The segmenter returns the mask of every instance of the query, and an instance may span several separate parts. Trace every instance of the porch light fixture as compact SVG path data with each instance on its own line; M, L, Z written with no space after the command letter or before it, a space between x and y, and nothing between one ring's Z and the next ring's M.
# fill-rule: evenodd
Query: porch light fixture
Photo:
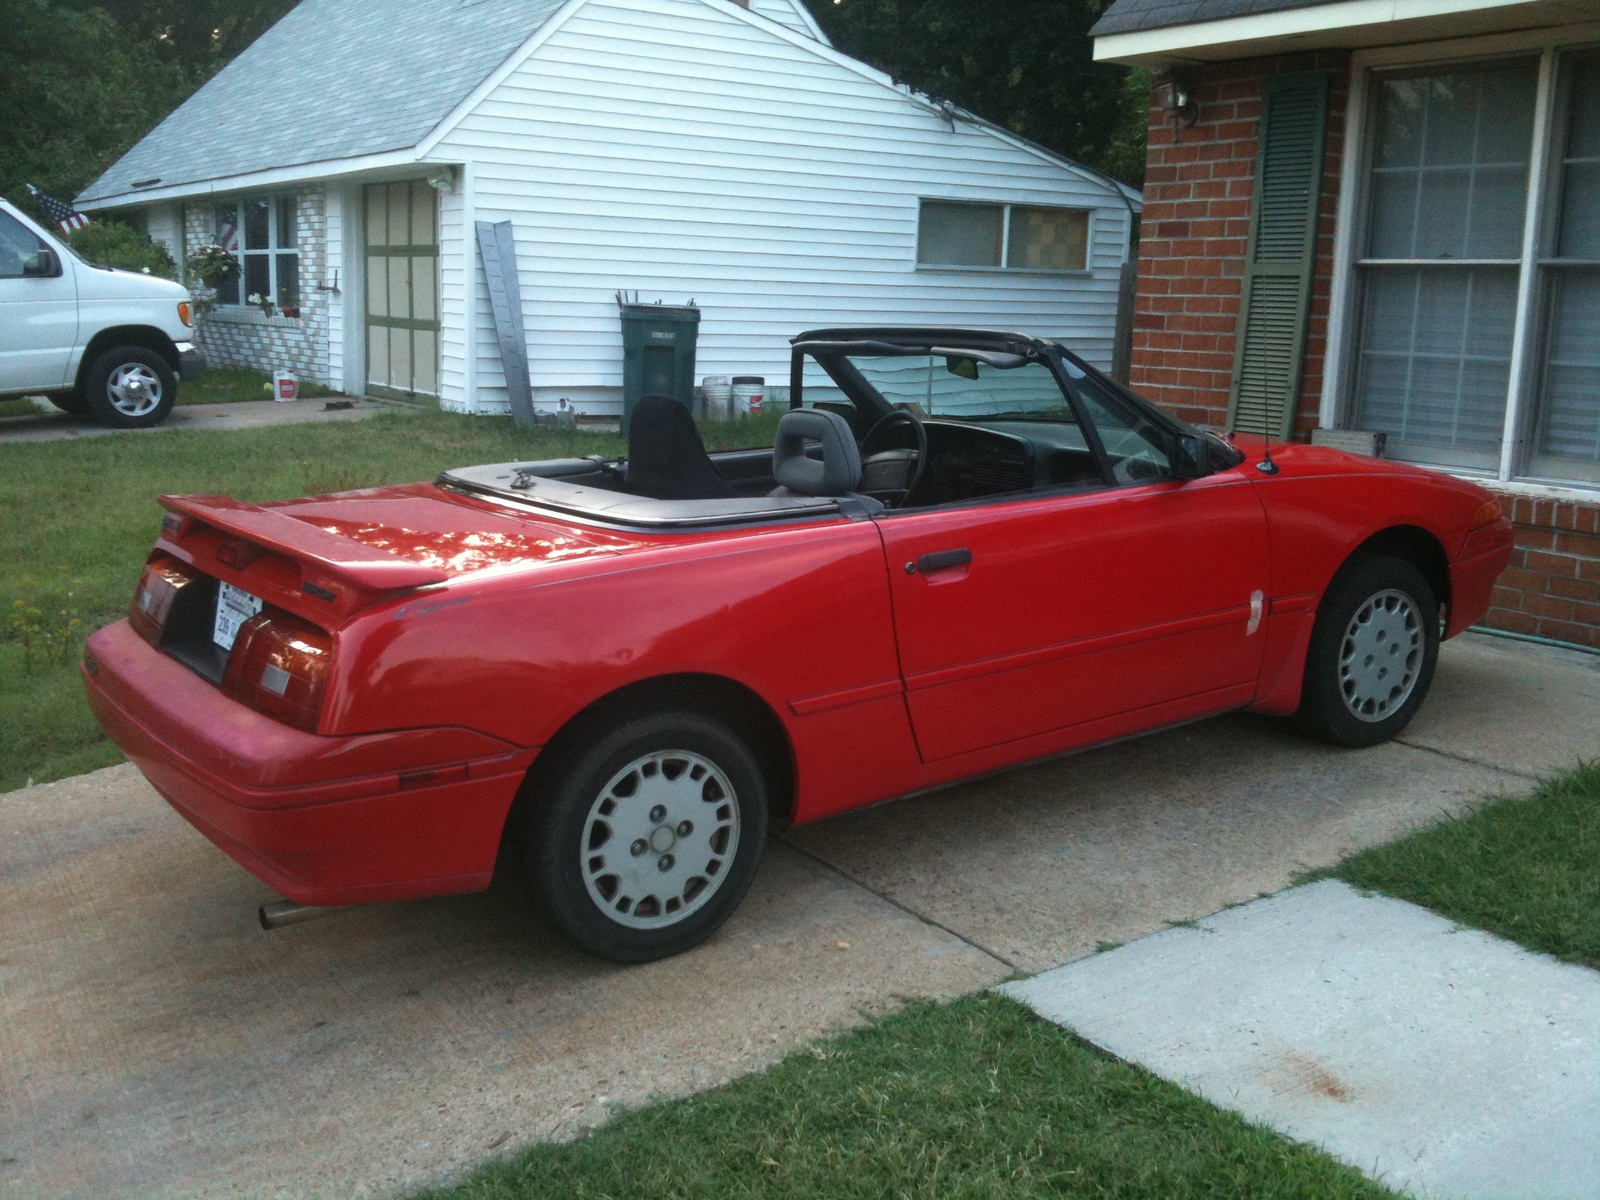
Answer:
M1199 103L1194 97L1192 83L1176 73L1168 73L1158 78L1155 84L1155 97L1158 107L1180 126L1191 127L1197 123L1200 113Z
M452 194L455 189L455 171L453 167L444 167L429 174L426 180L429 185L441 194Z

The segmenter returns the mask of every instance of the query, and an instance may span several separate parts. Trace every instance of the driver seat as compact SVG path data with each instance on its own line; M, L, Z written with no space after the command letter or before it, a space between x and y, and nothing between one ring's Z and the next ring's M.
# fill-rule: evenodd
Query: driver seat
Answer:
M850 424L838 414L821 409L796 409L785 414L780 421L774 447L773 475L778 487L768 495L774 497L801 496L836 496L856 492L861 480L862 465L858 448ZM807 455L807 442L819 442L823 453L820 461Z

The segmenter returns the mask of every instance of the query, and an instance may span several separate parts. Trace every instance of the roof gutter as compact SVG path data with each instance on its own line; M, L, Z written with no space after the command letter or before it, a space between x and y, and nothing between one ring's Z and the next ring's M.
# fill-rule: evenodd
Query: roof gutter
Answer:
M1550 0L1336 0L1330 3L1095 36L1094 60L1128 65L1155 66L1245 58L1268 53L1329 48L1357 48L1479 32L1489 32L1538 24L1562 24Z
M80 197L73 202L83 212L275 187L291 184L377 172L416 165L421 160L415 147L353 158L328 160L159 187L155 186L119 192L88 199Z

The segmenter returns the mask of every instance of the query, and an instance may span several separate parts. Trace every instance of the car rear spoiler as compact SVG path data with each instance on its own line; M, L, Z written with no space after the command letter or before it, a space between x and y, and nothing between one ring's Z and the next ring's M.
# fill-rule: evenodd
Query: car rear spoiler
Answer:
M436 567L412 562L379 548L369 546L282 513L222 496L164 496L159 499L168 512L240 538L265 550L314 568L320 576L344 582L367 593L395 592L448 581L450 575ZM167 532L182 537L181 532L168 526Z

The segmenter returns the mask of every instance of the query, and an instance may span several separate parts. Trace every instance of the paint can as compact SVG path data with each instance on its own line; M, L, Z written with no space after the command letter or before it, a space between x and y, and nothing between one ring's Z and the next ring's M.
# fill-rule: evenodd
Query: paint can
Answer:
M734 410L737 416L760 416L764 410L766 390L764 377L754 376L740 376L733 378L731 382Z
M280 402L289 402L298 399L298 382L296 373L288 370L280 370L273 373L273 391L274 399Z
M704 403L704 416L706 420L717 421L730 419L734 415L732 410L733 390L730 377L716 376L707 376L703 381Z

